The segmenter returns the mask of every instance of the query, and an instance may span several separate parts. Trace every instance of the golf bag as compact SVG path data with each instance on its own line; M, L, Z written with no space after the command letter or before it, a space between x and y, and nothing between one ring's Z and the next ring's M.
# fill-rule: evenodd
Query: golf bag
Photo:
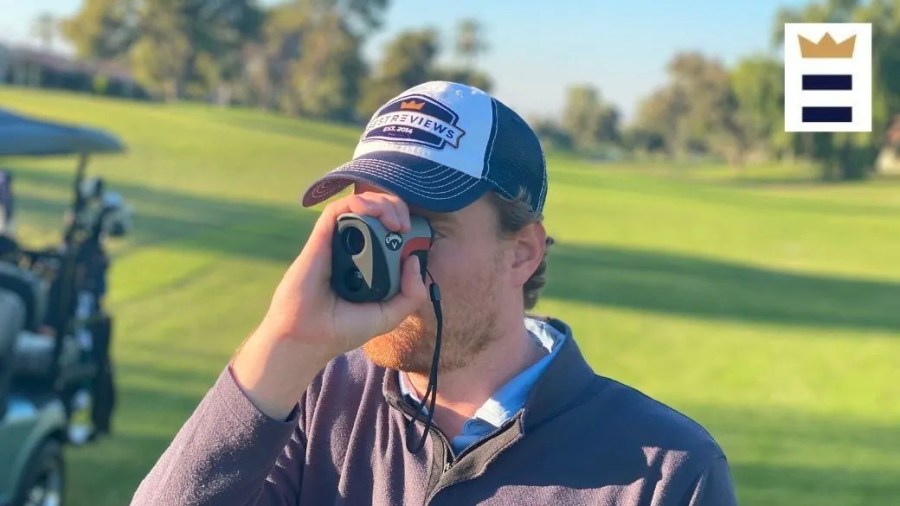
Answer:
M10 172L5 170L0 170L0 235L12 235L13 229L14 207L14 203L12 185L12 176Z

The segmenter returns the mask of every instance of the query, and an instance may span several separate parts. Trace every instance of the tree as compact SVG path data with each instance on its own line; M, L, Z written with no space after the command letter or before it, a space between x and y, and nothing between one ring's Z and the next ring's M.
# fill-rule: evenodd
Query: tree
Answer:
M146 23L141 36L130 51L131 61L135 78L153 93L172 99L182 97L184 92L182 79L186 62L191 56L190 41L179 27L179 20L174 12L161 11L155 15L152 23Z
M329 0L296 0L275 6L269 11L263 30L262 42L248 47L245 55L243 79L245 96L253 103L291 113L345 121L354 119L362 84L368 72L361 55L362 46L367 36L379 26L387 1Z
M639 105L638 118L634 126L648 139L662 139L667 153L677 156L702 153L714 153L728 158L732 163L740 164L747 146L746 137L737 118L737 100L732 89L728 71L719 61L708 58L697 52L684 52L675 55L668 65L669 83L657 90Z
M645 150L650 151L663 151L671 156L681 149L681 137L679 133L680 121L688 109L687 99L682 90L670 86L666 86L655 91L639 103L635 121L629 130L634 131L629 136L629 140L635 142Z
M458 24L455 38L452 42L457 55L461 60L458 66L453 66L445 68L439 68L434 71L434 79L461 83L473 86L487 92L491 90L493 83L487 74L476 69L475 61L479 55L487 51L488 46L484 39L484 31L482 26L476 19L464 19Z
M349 26L338 16L331 16L304 34L302 55L289 66L289 73L294 107L294 112L305 115L342 121L352 121L355 117L355 111L360 93L360 85L366 73L366 67L360 55L361 42L350 30Z
M576 85L569 88L563 112L562 125L575 147L582 150L588 150L596 148L602 145L620 141L619 128L619 114L615 107L604 102L596 89L589 85Z
M31 30L34 37L39 40L44 49L48 50L52 49L53 43L56 37L57 31L57 23L55 18L49 13L45 12L36 17Z
M358 109L359 118L368 118L381 105L406 89L430 80L436 75L435 62L439 49L437 33L431 29L402 32L388 44L383 58L374 76L370 78L364 88L363 96Z
M661 152L665 152L665 140L662 134L657 130L652 130L636 125L630 125L622 132L622 144L625 149L631 152L640 152L646 154Z
M462 62L464 68L470 70L474 69L474 63L478 56L487 50L487 44L484 39L482 25L475 19L468 18L460 21L457 27L455 46L457 55L461 58Z
M174 75L176 99L188 97L188 84L199 77L197 71L198 61L206 60L221 64L234 60L235 53L241 50L246 41L256 36L263 17L254 0L156 0L144 4L142 32L153 32L154 42L159 43L168 38L177 40L174 44L184 48L183 52L173 51L170 56L181 56L177 62L165 62L161 68L177 68Z
M312 22L320 21L320 17L338 16L346 23L346 29L358 37L365 37L382 25L384 13L388 5L388 0L294 0L293 3L312 16Z
M826 178L857 179L866 177L873 168L883 134L887 129L891 118L900 112L900 4L891 0L823 0L798 9L782 9L776 17L773 33L775 45L785 44L783 25L787 22L871 22L873 32L872 133L839 133L797 134L800 150L821 163L823 174Z
M783 64L779 61L766 56L752 56L741 59L731 73L731 86L737 101L737 120L746 137L747 147L779 155L790 149L791 137L784 130L784 91Z
M566 150L571 149L572 145L571 139L568 134L561 126L558 122L550 118L535 117L527 121L531 126L545 148L553 149Z
M737 130L734 115L737 108L736 101L731 89L728 71L719 61L708 58L698 52L687 52L676 55L668 65L672 83L686 99L686 107L677 127L680 147L689 151L713 152L725 155L736 153L739 160L743 145L741 133Z
M472 65L476 55L487 49L481 38L482 28L475 20L466 20L461 23L456 43L457 51L463 48L468 59L468 67L439 67L436 62L441 49L437 32L431 28L401 32L387 44L381 61L364 86L363 96L358 108L358 117L366 119L380 106L406 89L431 80L451 81L470 85L485 91L490 91L493 85L490 76L483 72L476 70Z
M237 73L242 47L256 36L262 20L262 12L253 0L87 0L76 14L63 22L62 31L80 56L100 59L129 57L137 77L152 90L172 98L186 98L190 87L194 87L193 96L201 96L210 91L211 83L230 79Z
M253 45L245 60L245 81L249 89L248 93L256 98L256 104L272 109L278 109L290 113L296 113L298 108L298 100L294 98L291 86L291 72L293 63L300 58L304 36L313 28L313 20L310 14L308 3L296 1L278 5L269 10L263 29L263 40L257 47Z
M140 31L140 0L85 0L78 12L60 23L60 32L72 45L79 56L84 58L105 59L123 57L129 50L137 38Z

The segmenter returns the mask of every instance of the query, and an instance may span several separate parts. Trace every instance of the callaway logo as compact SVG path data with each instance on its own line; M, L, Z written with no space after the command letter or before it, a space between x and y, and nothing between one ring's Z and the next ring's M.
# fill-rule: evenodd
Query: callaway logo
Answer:
M394 232L390 232L385 238L385 243L390 250L395 251L399 249L403 242L402 236Z
M459 116L446 106L429 97L421 95L408 95L390 102L377 112L366 128L361 140L366 141L376 139L398 142L408 142L420 144L439 149L447 145L458 149L460 138L466 133L456 125Z

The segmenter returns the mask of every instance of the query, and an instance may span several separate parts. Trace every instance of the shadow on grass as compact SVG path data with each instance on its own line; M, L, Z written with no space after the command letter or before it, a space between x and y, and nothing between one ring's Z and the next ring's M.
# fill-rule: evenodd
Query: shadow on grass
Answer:
M559 243L550 248L546 297L678 315L759 323L797 325L828 328L838 327L895 332L900 331L900 283L869 281L819 275L794 273L671 253L614 247L604 247Z
M733 474L738 483L738 496L747 498L741 504L757 504L794 506L805 505L814 506L837 505L883 505L894 504L900 492L900 482L897 478L899 470L882 470L864 469L860 470L838 466L822 468L814 465L803 466L789 465L779 465L770 463L744 464L731 465Z
M115 415L112 434L93 444L84 447L67 449L68 476L67 495L72 506L111 506L128 504L139 484L168 446L177 431L198 404L202 394L186 393L177 388L155 389L125 387L119 391L119 403Z
M742 504L791 505L842 505L893 504L900 493L900 465L895 457L900 447L900 434L894 424L847 418L837 415L820 415L780 409L743 409L708 406L687 411L707 427L726 451Z
M304 243L318 214L302 208L299 204L245 202L198 195L119 182L111 182L110 188L121 193L135 209L133 220L133 234L123 252L145 245L163 243L172 247L208 251L233 256L285 263L294 258ZM22 220L32 221L47 229L61 228L61 215L69 202L19 192L17 196L18 212ZM16 170L16 179L62 192L68 192L72 180L67 175L34 168Z
M72 505L113 506L129 503L140 482L166 449L180 428L188 419L227 362L212 364L207 360L201 368L172 367L162 360L154 364L138 364L126 361L117 364L117 381L119 385L112 435L86 447L69 449L67 456L70 465L68 495Z
M751 322L900 332L900 283L881 282L781 271L698 257L626 248L559 243L551 249L547 295L553 298L680 315ZM197 250L287 265L298 253L318 215L297 205L238 201L119 183L112 185L136 206L134 235L120 255L146 244L162 243L174 249ZM22 215L36 215L40 220L58 219L62 206L59 202L26 194L19 197ZM21 178L32 183L66 189L71 181L62 174L30 169L21 171Z
M622 248L585 246L561 243L551 248L548 297L670 314L762 323L900 331L900 284L785 272L690 256ZM778 412L726 411L710 408L699 417L727 449L743 504L891 504L900 494L896 465L887 465L899 449L896 427ZM183 370L173 366L130 363L119 368L123 383L114 436L95 445L69 451L70 479L68 496L72 505L126 505L135 489L203 396L225 363L224 359L213 367ZM314 214L290 205L239 202L119 183L112 185L132 201L138 210L132 248L157 243L260 260L286 262L298 251L313 224ZM46 223L58 223L63 203L28 194L21 195L22 213L34 213ZM41 171L24 171L31 183L68 189L69 177ZM844 465L818 462L829 455L876 455L860 470L850 460ZM169 350L149 343L142 352L162 362ZM211 355L196 358L203 363L217 359ZM128 343L135 350L139 343Z
M740 183L735 181L720 181L677 179L638 179L599 177L593 173L585 171L573 171L555 174L554 182L596 190L599 196L602 192L624 193L644 197L683 200L692 203L703 203L753 211L784 211L794 213L815 214L845 217L880 217L887 216L900 217L900 207L867 203L853 203L817 200L798 196L787 196L783 194L772 194L753 191L753 185ZM839 185L825 182L820 183L804 182L807 187L825 188Z
M129 504L133 495L141 481L169 443L169 439L162 436L154 436L129 433L117 433L89 446L66 449L65 457L67 466L66 505L73 506L117 506Z

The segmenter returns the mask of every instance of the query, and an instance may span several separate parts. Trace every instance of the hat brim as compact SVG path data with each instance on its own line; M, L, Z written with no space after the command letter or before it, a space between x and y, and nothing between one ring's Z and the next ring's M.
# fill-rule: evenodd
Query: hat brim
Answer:
M318 180L307 189L302 199L302 205L308 207L320 203L337 194L350 185L359 182L372 184L398 196L408 204L436 212L452 212L463 208L475 201L491 188L490 183L460 171L417 156L394 152L370 152L335 169Z

